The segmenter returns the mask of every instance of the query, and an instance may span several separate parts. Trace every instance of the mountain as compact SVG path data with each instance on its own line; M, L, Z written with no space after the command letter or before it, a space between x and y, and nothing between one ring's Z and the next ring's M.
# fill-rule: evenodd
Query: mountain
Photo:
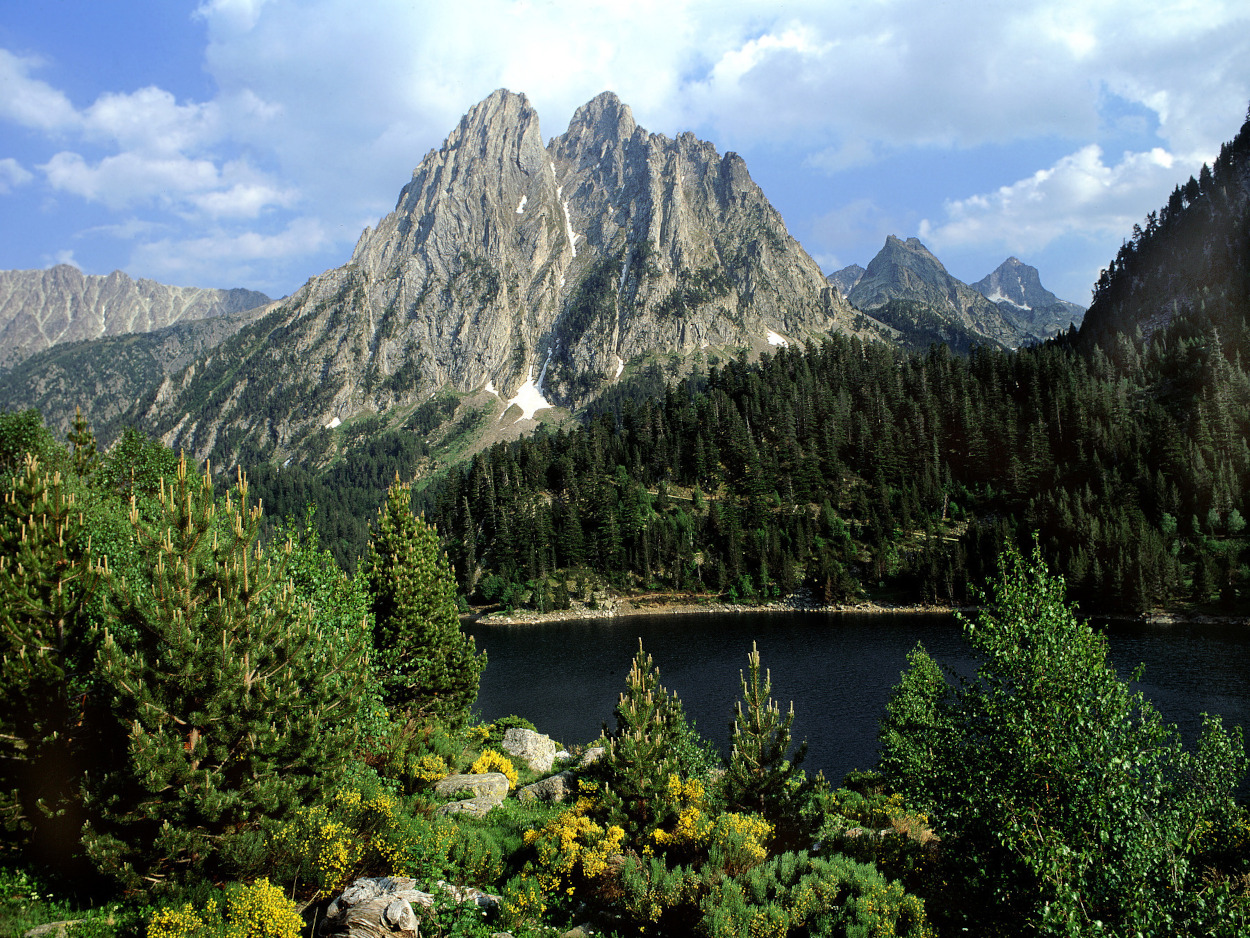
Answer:
M0 368L10 368L35 353L59 343L154 330L179 322L222 315L269 304L270 298L261 293L240 289L227 290L169 286L146 279L135 280L119 270L106 276L84 275L77 267L61 264L45 270L0 270Z
M62 342L27 357L10 369L0 370L0 409L10 410L39 409L48 426L61 433L69 431L78 408L88 415L99 443L106 445L119 435L130 407L169 376L177 373L265 314L264 306L178 323L158 329L76 342Z
M1026 335L1028 341L1042 341L1065 331L1072 325L1080 325L1086 308L1059 298L1042 286L1038 270L1014 257L1010 257L993 272L970 286L997 305L1004 317Z
M866 270L858 264L852 264L837 271L827 276L827 281L845 298L864 276Z
M872 313L896 300L928 310L957 330L1007 348L1017 347L1027 341L1027 335L1004 317L1000 309L975 290L950 275L938 259L915 237L904 241L891 234L846 298L856 308Z
M577 110L566 132L544 145L538 116L525 97L500 89L469 111L439 149L426 154L401 192L395 210L362 233L349 263L313 278L266 318L246 328L152 394L141 409L145 424L171 444L223 464L325 452L321 428L372 415L402 415L441 389L475 397L475 405L500 412L511 403L526 418L543 406L581 407L631 368L659 355L693 356L817 339L835 330L871 339L892 331L850 308L788 232L736 153L724 154L687 132L673 139L638 128L627 105L606 92Z

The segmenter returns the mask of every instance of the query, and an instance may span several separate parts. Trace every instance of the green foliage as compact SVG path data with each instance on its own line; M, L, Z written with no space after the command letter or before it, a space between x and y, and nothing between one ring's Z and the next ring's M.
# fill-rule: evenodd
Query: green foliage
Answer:
M639 642L639 650L633 661L615 712L615 730L605 734L605 755L593 766L593 774L603 782L603 800L611 817L622 824L631 837L643 842L663 817L663 798L671 775L681 779L708 775L712 766L710 755L687 720L680 699L659 684L659 670Z
M364 574L372 599L376 657L387 706L396 706L419 718L435 718L453 727L462 726L476 697L481 673L487 657L476 653L473 638L461 632L455 596L455 580L434 528L411 513L409 486L395 483L379 515L364 565Z
M759 935L782 936L804 934L861 938L895 936L918 938L931 935L922 900L906 892L900 884L886 880L874 867L839 856L813 858L803 853L785 853L739 877L717 882L700 905L704 916L701 931L712 938L742 938Z
M235 883L228 888L223 901L213 898L199 907L191 903L158 909L149 920L146 933L147 938L299 938L304 925L296 904L285 897L281 889L263 878L249 885Z
M984 930L991 921L1041 934L1200 933L1234 912L1210 879L1241 870L1208 870L1213 861L1201 848L1204 830L1233 828L1240 817L1231 795L1246 766L1239 732L1229 735L1216 719L1208 719L1195 753L1185 753L1175 729L1165 726L1152 705L1117 677L1108 659L1105 638L1077 618L1065 599L1063 581L1049 572L1036 547L1030 560L1008 550L984 611L964 629L980 660L975 680L945 692L928 658L919 653L893 698L883 737L883 764L890 780L930 809L941 831L952 840L950 877L967 892L947 912Z
M791 729L794 718L793 707L783 716L778 706L770 697L772 676L766 670L761 683L759 652L754 643L749 657L749 677L740 673L743 698L738 704L731 728L731 752L722 785L726 801L735 808L758 812L775 821L792 814L791 802L802 780L799 767L806 753L806 743L801 744L790 757Z
M119 584L114 622L100 630L98 678L109 695L122 754L90 780L92 816L83 843L95 864L131 888L154 888L206 875L246 871L254 866L264 818L283 818L343 772L354 730L356 684L364 670L361 644L327 642L309 607L298 603L284 567L292 545L265 552L257 540L261 511L251 505L243 478L218 507L210 478L191 475L183 459L173 480L158 489L159 521L139 532L145 578ZM134 642L121 641L119 625L134 633ZM138 508L132 508L132 523L139 525Z
M909 667L891 693L881 726L879 768L908 800L923 799L928 792L944 784L958 784L956 778L938 779L938 773L950 767L943 764L939 754L949 749L953 732L952 693L938 666L920 644L907 655Z
M79 794L71 780L81 769L86 697L96 644L89 632L87 604L105 577L108 563L95 552L75 492L60 472L47 472L34 454L26 453L22 470L10 476L0 509L0 822L20 842L43 829L35 848L54 854L73 843L73 812ZM54 823L59 816L70 823Z

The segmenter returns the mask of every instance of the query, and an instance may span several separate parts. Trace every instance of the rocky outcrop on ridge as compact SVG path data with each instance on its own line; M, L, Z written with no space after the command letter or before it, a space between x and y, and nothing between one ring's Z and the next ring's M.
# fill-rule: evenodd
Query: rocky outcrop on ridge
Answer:
M119 270L106 276L84 275L78 268L63 264L44 270L0 270L0 368L11 368L31 355L56 344L155 330L175 323L218 316L266 305L271 299L259 292L241 289L228 290L170 286L146 279L135 280Z
M950 275L940 261L915 237L904 241L890 234L881 250L869 264L861 278L847 296L854 307L870 312L896 299L918 303L963 329L981 336L1004 347L1013 348L1023 344L1025 337L1021 330L1006 320L998 307L972 288Z

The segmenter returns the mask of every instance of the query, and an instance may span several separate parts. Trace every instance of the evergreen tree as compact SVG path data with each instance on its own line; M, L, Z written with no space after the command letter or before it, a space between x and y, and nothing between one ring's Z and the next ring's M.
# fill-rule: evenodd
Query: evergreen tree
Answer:
M84 831L83 843L96 865L132 889L157 888L194 877L246 876L264 837L260 826L266 818L282 818L309 801L341 775L349 754L359 693L355 686L366 667L361 643L328 642L308 606L298 602L285 570L291 544L266 551L258 544L261 510L249 504L245 479L217 506L210 477L190 474L184 457L171 481L159 480L156 498L161 513L155 522L141 527L138 507L132 508L145 576L120 583L113 623L100 631L99 678L110 694L123 757L91 780L90 823Z
M640 643L615 712L616 729L609 734L605 729L605 755L594 765L594 774L604 782L603 801L610 815L623 824L628 832L640 838L649 833L661 818L662 798L670 777L708 777L715 758L687 721L680 699L661 686L659 669L644 650Z
M35 827L48 834L36 842L38 852L56 848L54 841L68 835L71 846L77 831L45 822L74 807L77 798L71 781L84 734L79 696L86 690L94 652L87 625L87 602L105 576L107 560L93 557L87 526L73 491L59 472L47 472L34 454L26 453L23 471L11 477L0 508L0 820L17 842L26 839Z
M485 654L476 654L474 639L461 631L456 601L455 579L434 527L412 513L410 486L396 482L389 490L385 506L380 510L364 563L364 573L372 599L375 654L387 705L403 709L419 720L437 718L454 727L464 723L477 696L481 672L487 663Z
M743 699L737 703L735 716L731 726L731 752L723 782L726 800L737 809L760 812L771 819L783 818L801 775L798 769L806 754L807 742L801 743L790 757L791 729L794 719L793 702L785 715L770 697L772 676L766 670L761 682L759 652L754 642L749 658L749 676L740 674Z

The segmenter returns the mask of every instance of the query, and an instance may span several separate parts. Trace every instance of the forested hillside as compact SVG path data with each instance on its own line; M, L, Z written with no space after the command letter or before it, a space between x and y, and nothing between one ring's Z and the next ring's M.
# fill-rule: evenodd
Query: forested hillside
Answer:
M1181 603L1238 605L1245 578L1242 493L1250 460L1245 440L1250 387L1241 368L1220 356L1213 336L1171 334L1170 344L1153 348L1133 373L1119 373L1099 351L1088 358L1057 346L1011 353L978 350L964 360L939 347L914 357L838 337L809 350L783 350L755 366L737 363L671 389L659 400L625 403L571 433L542 434L479 454L446 478L433 513L466 591L491 600L509 584L542 584L555 570L584 568L620 584L720 591L739 598L784 595L807 586L822 601L844 601L866 593L943 602L963 602L1005 540L1040 530L1045 549L1089 608L1135 611Z

